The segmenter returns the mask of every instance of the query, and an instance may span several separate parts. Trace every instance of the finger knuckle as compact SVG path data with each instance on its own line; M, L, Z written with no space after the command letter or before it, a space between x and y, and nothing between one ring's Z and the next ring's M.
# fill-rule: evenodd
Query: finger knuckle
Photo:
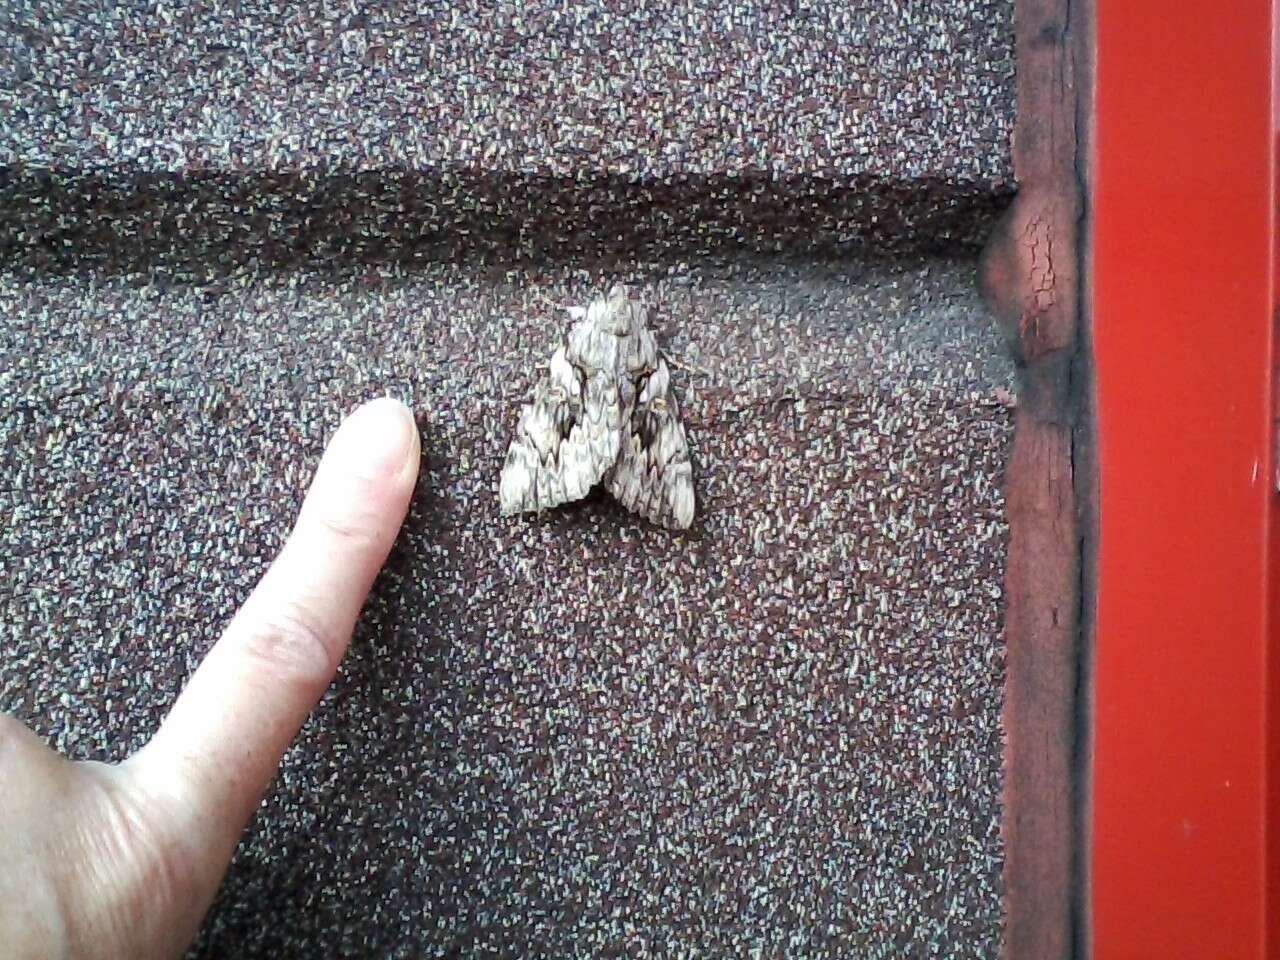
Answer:
M155 808L112 767L90 763L80 769L91 785L83 817L74 833L78 856L70 862L95 866L92 870L65 870L56 880L65 903L97 902L105 906L94 931L77 931L73 923L72 936L90 955L93 935L107 935L113 943L128 944L135 941L141 917L175 915L201 894L200 861L178 838L169 834L154 813ZM70 910L68 915L75 919L77 910Z
M242 652L260 672L275 679L306 683L323 682L331 672L339 645L336 638L320 624L315 616L298 604L288 604L255 616L242 630L239 643Z
M112 860L126 866L138 883L129 885L178 897L189 892L193 885L192 858L181 855L181 845L169 838L135 792L124 787L104 790L101 808L104 829L100 838Z
M317 520L326 534L333 539L341 551L362 553L382 545L383 533L377 520L371 511L352 507L341 511L329 511L321 514Z

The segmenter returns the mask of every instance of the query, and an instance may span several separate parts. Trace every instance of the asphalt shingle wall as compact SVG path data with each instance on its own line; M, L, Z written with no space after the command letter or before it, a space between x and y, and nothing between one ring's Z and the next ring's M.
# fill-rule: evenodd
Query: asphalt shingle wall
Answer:
M143 742L283 538L327 435L358 400L389 391L415 406L424 437L424 473L409 519L336 684L302 734L236 861L195 956L307 956L993 956L1000 940L1001 590L1005 537L999 481L1010 432L1010 365L974 290L973 252L1008 199L1012 80L1009 4L872 3L714 6L702 19L620 6L467 4L281 9L247 2L222 16L210 5L2 5L0 73L0 468L0 702L73 756L116 757ZM692 445L700 518L684 536L648 527L601 497L536 520L497 517L500 460L535 371L568 325L559 309L621 280L633 282L653 303Z
M0 19L0 253L35 269L181 270L199 277L230 262L281 265L309 261L558 258L682 249L692 254L758 252L822 254L953 250L976 247L1014 189L1008 140L1013 117L1011 4L1005 0L824 3L719 2L706 5L469 1L443 4L6 4Z

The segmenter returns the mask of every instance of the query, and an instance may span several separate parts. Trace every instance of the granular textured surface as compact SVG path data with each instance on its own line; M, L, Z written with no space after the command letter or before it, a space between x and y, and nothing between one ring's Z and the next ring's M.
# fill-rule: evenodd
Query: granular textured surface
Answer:
M1002 468L1010 435L1011 365L974 292L973 256L1012 195L1013 52L1010 0L649 2L117 3L0 2L0 704L74 757L120 758L144 742L284 538L327 436L358 401L389 392L414 406L424 439L423 473L407 522L335 683L287 756L195 947L193 957L994 957L1001 941ZM625 281L651 300L691 446L699 515L687 534L654 529L601 495L537 518L500 518L496 479L522 402L569 321L560 307L580 302Z
M765 170L782 174L851 174L993 186L1011 180L1008 138L1012 123L1012 7L1001 0L824 3L813 0L717 0L706 4L490 0L411 3L282 4L260 0L104 4L80 0L48 4L17 1L0 12L0 106L10 138L0 146L0 163L83 170L122 166L141 173L211 170L252 173L318 167L344 171L451 168L571 177L597 171L651 179Z
M113 276L37 282L10 276L0 287L0 516L0 702L72 756L118 758L143 742L284 537L323 444L343 412L368 396L390 391L415 406L424 437L424 472L407 523L336 682L298 740L235 862L193 956L994 956L1000 939L1000 610L1004 530L999 480L1009 433L1009 368L974 294L971 262L938 260L824 267L740 260L688 268L630 263L605 275L566 267L497 275L448 268L243 276L212 286L141 286ZM700 520L687 535L650 527L603 496L532 519L498 517L495 481L519 405L568 321L555 305L581 302L614 279L632 282L658 306L653 327L670 355L695 461Z
M1013 112L1012 9L1009 0L800 2L737 0L707 4L476 0L413 4L102 3L0 4L0 253L36 268L178 269L200 276L214 262L298 263L320 256L405 260L589 256L603 241L619 253L659 245L711 253L766 252L935 251L977 246L1013 191L1009 144Z

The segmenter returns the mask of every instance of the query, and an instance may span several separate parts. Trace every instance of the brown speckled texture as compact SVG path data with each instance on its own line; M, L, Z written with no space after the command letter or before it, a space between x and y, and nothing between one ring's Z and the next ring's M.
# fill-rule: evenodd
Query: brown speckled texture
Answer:
M527 358L545 356L566 322L550 304L579 301L598 278L555 270L508 280L443 269L407 278L272 276L224 290L7 282L0 292L5 550L0 701L74 756L119 757L143 741L281 540L327 433L358 399L390 389L420 411L427 460L412 514L336 684L286 760L280 781L235 863L197 955L312 956L341 944L349 955L650 955L781 953L797 956L991 956L999 937L1000 590L1004 533L998 482L1010 421L994 394L1010 380L972 291L972 265L934 261L891 267L826 269L737 264L670 275L636 268L624 274L662 304L655 327L675 359L703 508L694 532L676 536L641 523L604 498L533 520L498 518L495 483L510 429L532 377Z
M1012 7L1001 0L824 3L816 0L719 0L694 6L665 0L643 4L565 0L451 0L447 3L276 3L259 0L132 3L8 1L0 14L0 107L12 136L0 148L0 163L83 170L126 165L135 172L175 172L213 169L251 173L319 166L355 170L447 168L577 177L587 170L646 178L763 170L786 174L851 174L1000 186L1012 177L1007 139L1012 126Z
M157 269L204 276L232 263L299 264L321 257L404 261L591 257L605 243L618 254L679 246L689 253L799 252L841 256L852 251L935 252L977 247L1014 190L1008 139L1013 118L1010 0L819 3L736 0L701 5L482 0L413 4L156 3L8 2L0 8L0 254L35 269Z
M994 957L1001 938L1002 467L1009 442L1011 368L975 293L972 254L1011 195L1012 13L1008 0L703 5L554 3L319 4L12 2L0 8L0 704L74 757L119 758L144 741L284 537L327 435L359 400L389 392L414 405L424 435L424 472L409 518L336 682L288 755L192 954L196 957ZM669 355L694 458L700 517L687 535L653 529L602 496L536 520L498 517L497 473L521 403L567 321L557 306L581 302L616 281L636 283L656 305L655 331Z

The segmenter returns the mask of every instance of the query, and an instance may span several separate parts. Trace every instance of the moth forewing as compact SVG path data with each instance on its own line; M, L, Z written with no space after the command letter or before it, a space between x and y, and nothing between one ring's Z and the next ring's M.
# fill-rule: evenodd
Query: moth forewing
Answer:
M606 297L596 298L587 307L569 309L575 321L522 413L499 482L502 514L539 511L581 498L601 480L623 505L653 522L672 528L688 528L694 516L692 473L685 434L671 388L669 371L647 326L647 309L622 286L615 286Z

